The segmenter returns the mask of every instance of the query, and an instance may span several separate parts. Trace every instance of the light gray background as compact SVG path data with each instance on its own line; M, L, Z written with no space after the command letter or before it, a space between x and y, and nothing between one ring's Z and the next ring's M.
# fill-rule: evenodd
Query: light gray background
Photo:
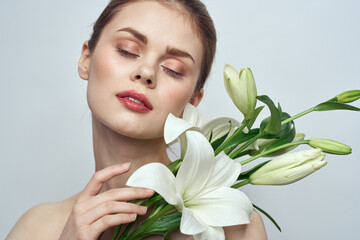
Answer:
M51 1L40 0L26 1L0 1L0 27L1 31L0 46L0 151L1 155L0 184L1 193L0 216L0 239L4 239L10 229L26 210L40 202L61 200L81 190L88 181L94 169L91 136L91 120L85 97L86 85L77 75L77 62L83 41L89 37L92 24L108 1L102 0ZM223 1L205 0L216 25L219 39L216 59L203 102L200 107L208 117L231 116L241 120L241 115L226 95L223 85L222 70L226 62L238 68L251 67L256 78L259 94L267 94L276 102L281 102L283 109L291 114L295 114L335 95L345 90L360 88L360 5L358 1L284 1L241 1L229 0ZM283 229L282 234L264 217L269 239L285 240L324 239L330 240L347 239L360 239L359 227L360 139L360 113L339 111L335 112L314 113L297 121L297 129L307 134L307 138L316 137L332 138L353 146L353 154L349 156L326 156L329 164L318 172L306 179L290 186L278 187L247 186L243 188L253 202L270 212Z

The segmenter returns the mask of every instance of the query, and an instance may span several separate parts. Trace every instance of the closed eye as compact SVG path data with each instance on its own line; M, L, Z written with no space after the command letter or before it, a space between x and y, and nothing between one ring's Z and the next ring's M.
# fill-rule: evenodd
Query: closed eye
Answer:
M163 69L168 75L177 79L181 79L184 75L184 74L177 72L171 69L164 66L162 66Z
M128 58L136 58L140 56L136 54L135 54L120 48L117 49L117 50L120 54L121 55Z

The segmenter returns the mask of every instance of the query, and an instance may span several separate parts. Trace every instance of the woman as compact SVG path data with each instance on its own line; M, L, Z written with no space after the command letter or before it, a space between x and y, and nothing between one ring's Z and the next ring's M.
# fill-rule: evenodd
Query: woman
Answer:
M96 164L96 172L83 191L61 202L41 204L29 210L18 222L9 234L8 239L97 239L101 235L103 240L111 237L114 226L133 222L138 214L146 216L147 208L128 203L126 201L149 197L154 193L151 189L125 188L126 180L134 171L145 164L156 161L166 165L170 163L166 151L163 135L164 122L169 112L180 117L187 102L197 106L203 97L203 85L209 73L215 50L216 35L212 22L206 10L199 1L120 1L112 0L95 24L93 34L90 40L84 43L78 65L79 76L88 82L87 100L92 113L94 153ZM255 211L250 224L225 228L226 239L267 239L261 217ZM192 236L185 236L176 231L171 234L171 239L192 239ZM162 239L159 237L151 237L150 239Z

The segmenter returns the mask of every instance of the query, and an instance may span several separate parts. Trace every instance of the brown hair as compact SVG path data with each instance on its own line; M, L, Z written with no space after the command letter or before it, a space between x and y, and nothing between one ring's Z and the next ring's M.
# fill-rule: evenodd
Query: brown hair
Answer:
M216 49L216 31L212 20L204 4L199 0L155 0L168 6L173 6L183 11L192 21L197 30L203 46L203 52L200 76L199 77L195 90L197 93L203 87L210 72ZM106 25L121 8L137 0L110 0L110 1L101 14L93 26L93 32L89 40L88 45L90 51L94 50L99 39L103 29Z

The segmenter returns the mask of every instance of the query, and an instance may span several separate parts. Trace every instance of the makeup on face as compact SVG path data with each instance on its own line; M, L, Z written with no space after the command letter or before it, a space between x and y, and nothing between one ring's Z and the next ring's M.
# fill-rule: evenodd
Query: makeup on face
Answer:
M145 94L140 93L133 89L131 90L126 90L116 94L116 96L121 103L126 107L131 110L141 113L149 113L153 108L151 103Z
M140 58L143 53L146 49L148 42L148 37L144 34L134 28L130 27L125 27L116 31L116 33L120 33L116 40L117 41L116 46L118 52L124 57L131 59L135 59ZM191 54L184 50L179 49L175 47L167 46L164 53L162 57L163 61L160 66L165 73L171 77L178 79L180 79L186 76L188 71L191 71L191 67L195 65L195 61Z
M169 113L179 116L187 103L191 100L201 70L202 52L202 44L196 32L193 31L192 26L181 14L154 1L137 1L128 5L118 12L103 30L96 47L92 53L90 64L91 68L88 87L88 102L95 119L119 133L130 137L142 139L154 139L162 136L165 121ZM137 14L141 9L142 15ZM150 12L149 8L155 10Z

